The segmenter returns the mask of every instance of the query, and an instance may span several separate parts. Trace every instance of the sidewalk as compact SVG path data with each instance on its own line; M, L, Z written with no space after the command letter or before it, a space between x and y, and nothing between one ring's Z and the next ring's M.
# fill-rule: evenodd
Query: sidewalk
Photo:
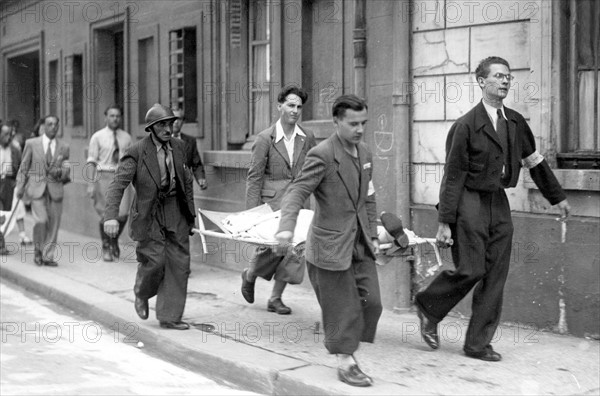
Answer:
M375 386L368 388L354 388L337 381L335 356L328 355L323 345L323 329L314 327L320 320L320 311L312 291L301 287L288 286L283 299L293 310L292 315L284 316L266 312L266 304L272 285L262 280L257 280L255 304L247 304L240 293L241 274L193 263L184 320L194 324L211 323L217 328L213 334L198 330L180 331L160 329L154 315L154 299L150 300L150 318L145 321L139 319L134 311L132 289L136 268L134 245L122 245L121 262L108 263L101 261L98 240L60 230L59 236L61 253L58 268L35 267L31 248L20 249L10 256L0 256L0 276L57 302L90 319L111 328L118 327L134 344L142 340L146 351L218 380L244 389L266 394L461 394L493 395L506 394L600 394L600 343L591 340L540 332L530 328L501 326L493 345L503 356L503 362L491 363L465 357L461 350L467 324L463 318L450 317L440 324L441 349L433 351L422 341L418 330L419 322L415 314L383 311L375 344L363 344L356 355L364 371L375 378ZM16 231L7 237L8 245L16 249ZM192 257L192 262L200 263L203 257Z

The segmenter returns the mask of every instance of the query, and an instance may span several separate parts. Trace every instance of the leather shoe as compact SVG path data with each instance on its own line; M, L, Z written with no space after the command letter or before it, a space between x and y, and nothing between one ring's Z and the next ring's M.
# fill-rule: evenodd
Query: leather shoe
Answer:
M10 253L10 251L4 247L2 248L0 248L0 255L9 255Z
M147 299L143 299L136 296L134 305L136 312L141 319L147 319L148 317L149 310L148 305L148 301Z
M56 261L52 260L43 260L43 265L51 267L57 267L58 265L58 263Z
M357 364L353 364L347 368L338 367L338 379L343 382L349 385L359 387L365 387L372 386L373 382L372 378L363 373L360 369Z
M169 329L184 330L188 330L190 327L188 323L181 321L160 321L160 327L163 328Z
M274 300L270 300L269 299L267 308L268 312L276 312L277 314L284 315L291 314L292 310L282 302L281 298L277 298Z
M403 225L401 219L392 213L386 212L381 212L380 218L382 225L389 234L395 239L395 243L400 247L404 249L408 247L409 243L408 237L404 231Z
M241 292L244 298L247 302L252 304L254 301L255 282L251 282L247 280L247 275L248 269L244 269L241 276L242 276L242 281Z
M118 241L118 239L114 238L111 242L110 252L112 256L113 259L118 261L120 257L120 249Z
M466 356L473 358L491 362L496 362L501 361L502 357L499 353L495 352L491 346L488 346L484 351L480 352L470 352L466 350L464 351Z
M437 324L429 320L421 311L419 307L417 307L417 314L420 320L420 330L422 337L429 346L434 350L439 348L439 337L437 331Z

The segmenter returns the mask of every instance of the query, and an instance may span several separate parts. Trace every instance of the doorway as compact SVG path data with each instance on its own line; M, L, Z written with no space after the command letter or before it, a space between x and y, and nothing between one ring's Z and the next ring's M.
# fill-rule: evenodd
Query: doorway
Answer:
M36 122L40 117L40 58L39 51L34 51L25 54L13 57L7 59L7 83L15 85L15 89L11 90L14 94L7 102L7 106L6 121L15 120L19 121L19 130L28 136Z

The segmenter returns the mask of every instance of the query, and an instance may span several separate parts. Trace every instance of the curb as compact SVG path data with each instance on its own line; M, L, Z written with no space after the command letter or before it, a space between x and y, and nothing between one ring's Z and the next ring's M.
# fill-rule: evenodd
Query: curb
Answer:
M0 277L25 289L46 298L106 327L113 329L134 329L133 333L124 332L129 336L144 343L146 352L227 385L263 394L281 395L288 394L321 395L356 394L410 394L409 389L401 385L378 380L374 388L355 388L339 382L335 368L311 364L305 361L240 342L224 342L222 335L195 331L178 331L161 329L155 321L143 322L136 315L133 306L121 298L43 268L0 260Z

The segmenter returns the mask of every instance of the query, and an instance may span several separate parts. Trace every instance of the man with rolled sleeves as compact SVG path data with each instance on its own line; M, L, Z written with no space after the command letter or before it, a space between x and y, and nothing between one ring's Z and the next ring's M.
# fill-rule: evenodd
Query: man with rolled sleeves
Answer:
M172 137L173 122L177 118L170 108L156 103L146 114L146 131L151 133L132 145L120 160L114 179L107 192L104 231L113 239L119 231L119 207L125 189L132 183L136 193L130 215L131 238L137 242L136 252L139 263L134 287L136 312L143 320L149 317L148 299L157 296L156 315L161 327L169 329L186 330L190 327L182 318L185 306L190 268L189 237L192 233L195 216L193 197L193 178L185 163L185 143Z
M276 238L282 247L288 245L292 238L299 212L307 198L313 193L316 201L315 213L306 239L305 254L309 277L321 309L327 351L338 356L338 379L350 385L364 387L372 385L373 380L360 369L353 355L361 342L373 343L382 308L375 256L379 248L376 219L377 215L375 193L371 179L373 170L371 152L362 140L368 116L366 102L354 95L343 95L334 102L332 110L335 133L309 151L300 175L289 188L281 203L281 218Z
M512 78L508 61L498 57L490 57L483 60L476 69L477 81L483 92L483 100L465 115L458 119L450 129L446 143L446 163L440 191L437 242L442 247L451 246L455 270L441 272L424 291L417 293L415 300L421 324L421 334L428 345L435 350L440 346L437 325L458 302L474 287L472 313L463 349L466 356L492 362L501 361L501 355L492 349L491 342L500 320L504 286L507 277L511 252L513 229L509 203L504 190L516 186L521 166L528 168L532 178L546 199L553 205L557 205L564 219L568 218L570 207L562 189L544 158L536 151L534 135L522 115L504 106L503 101L507 96Z
M115 238L110 238L104 231L103 218L106 205L105 194L114 176L120 159L132 141L131 136L125 131L121 129L122 110L120 106L112 104L105 111L105 127L95 132L90 139L87 163L90 172L85 174L89 179L88 192L94 208L100 217L100 233L102 245L102 256L104 261L109 262L120 259L120 251L118 239L122 232L127 221L130 202L130 188L126 189L120 207L118 219L119 225L119 230Z

